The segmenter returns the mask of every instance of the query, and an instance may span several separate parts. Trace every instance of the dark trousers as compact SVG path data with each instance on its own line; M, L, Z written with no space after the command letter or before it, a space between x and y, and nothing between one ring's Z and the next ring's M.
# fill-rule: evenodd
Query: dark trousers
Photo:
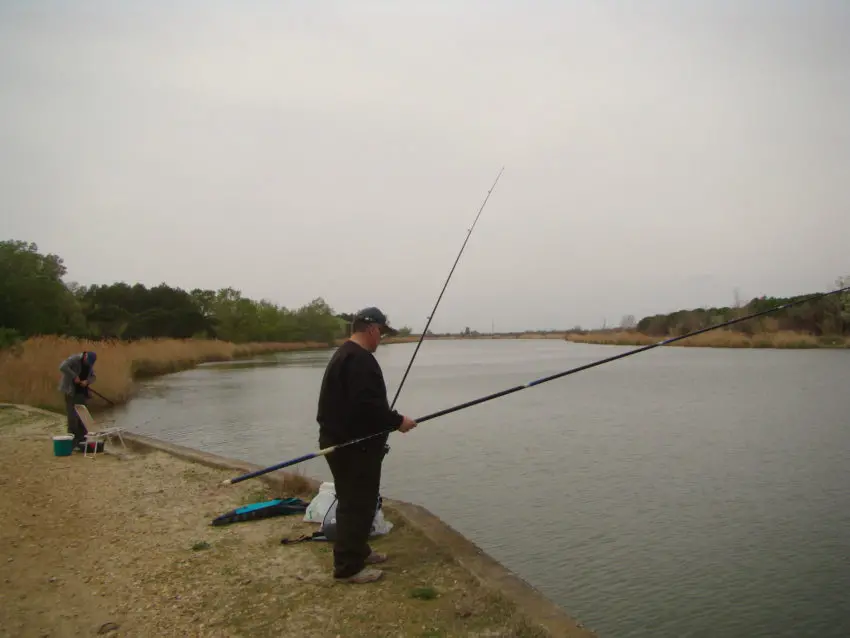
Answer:
M346 447L328 454L325 458L333 475L337 500L336 523L336 539L334 543L334 578L345 578L358 573L365 565L365 560L371 552L368 540L377 508L383 459L385 452L383 444ZM333 444L320 439L320 446L323 448Z
M74 409L74 404L86 404L87 398L84 394L74 393L65 395L68 433L73 435L74 439L73 443L75 447L85 440L85 435L89 432Z

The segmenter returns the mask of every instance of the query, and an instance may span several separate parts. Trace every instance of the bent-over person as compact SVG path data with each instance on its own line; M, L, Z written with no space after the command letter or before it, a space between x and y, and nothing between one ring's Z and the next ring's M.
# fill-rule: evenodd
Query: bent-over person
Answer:
M62 374L59 389L64 395L66 408L68 433L74 435L73 448L78 449L85 440L87 429L74 408L75 404L86 404L89 394L88 386L97 379L93 369L96 358L96 353L91 351L72 354L60 364L59 369Z

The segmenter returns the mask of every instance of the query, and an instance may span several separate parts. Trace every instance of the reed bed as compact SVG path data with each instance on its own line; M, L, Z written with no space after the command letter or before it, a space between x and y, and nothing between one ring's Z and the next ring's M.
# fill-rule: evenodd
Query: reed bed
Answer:
M215 340L146 339L132 342L112 341L93 341L51 336L44 336L29 339L13 349L0 353L0 401L30 405L52 410L64 410L63 398L58 389L60 379L59 366L68 355L85 350L95 351L98 357L95 367L97 379L92 388L118 404L131 399L136 379L185 370L203 362L224 361L268 353L323 348L327 348L329 344L319 342L257 343L236 344ZM90 403L92 410L106 404L94 395Z
M850 348L850 340L840 336L818 336L790 331L783 331L760 333L751 336L743 333L721 329L714 331L700 334L675 342L670 346L695 347L743 348L778 348L782 349L799 348L820 348L825 347ZM590 332L582 334L567 334L565 339L573 342L609 345L629 345L640 346L653 344L674 336L650 336L634 331L612 331L610 332Z

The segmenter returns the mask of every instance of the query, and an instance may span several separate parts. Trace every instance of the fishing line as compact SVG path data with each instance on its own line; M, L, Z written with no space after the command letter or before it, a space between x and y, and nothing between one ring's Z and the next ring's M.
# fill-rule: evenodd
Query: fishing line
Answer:
M472 225L469 230L453 265L435 304L417 343L416 347L405 371L389 409L393 409L418 351L425 336L442 297L464 250L474 228L482 212L504 169L504 165L499 172L492 186L488 192L478 212Z
M519 385L430 414L415 420L418 424L504 396L607 363L679 341L697 335L809 302L818 299L844 292L850 291L850 285L836 290L816 294L737 318L641 347L558 373ZM329 447L291 460L230 479L225 480L223 484L233 484L325 455L342 448L364 442L373 438L391 433L396 428L392 428Z
M101 394L95 390L90 386L87 386L89 391L93 393L113 406L115 405L114 401L113 401Z

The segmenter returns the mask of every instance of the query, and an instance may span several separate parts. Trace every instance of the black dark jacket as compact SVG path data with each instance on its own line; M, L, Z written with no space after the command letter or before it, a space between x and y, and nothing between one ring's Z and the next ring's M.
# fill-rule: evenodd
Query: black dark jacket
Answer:
M402 423L403 418L396 410L390 410L385 383L381 369L375 357L357 343L349 340L339 347L330 360L324 374L319 396L317 418L320 428L320 437L335 444L342 443L371 434L396 428ZM376 437L369 442L383 442L387 437Z

